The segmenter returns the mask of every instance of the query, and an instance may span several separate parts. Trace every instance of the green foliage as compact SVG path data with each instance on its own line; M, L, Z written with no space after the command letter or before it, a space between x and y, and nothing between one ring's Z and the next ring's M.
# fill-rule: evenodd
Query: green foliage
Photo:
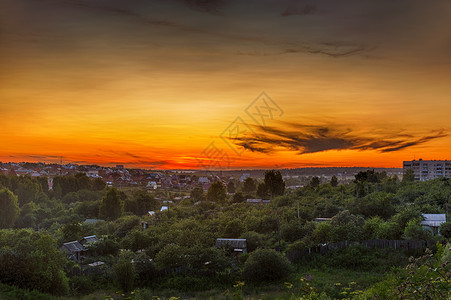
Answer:
M450 239L451 237L451 221L447 221L447 222L441 224L440 227L440 234L444 237L448 239Z
M118 284L124 292L128 292L132 290L134 286L135 282L136 274L133 264L127 259L121 259L114 267L114 272L116 280Z
M279 253L273 250L267 249L258 249L250 254L244 265L243 274L243 278L247 281L259 283L263 282L272 281L277 281L285 278L292 272L292 267L288 260Z
M195 202L201 201L205 201L206 199L206 197L203 189L201 186L197 186L191 191L190 198L191 199Z
M14 195L10 190L6 188L2 188L0 191L0 228L6 228L12 226L16 220L19 214L19 208L17 196Z
M239 238L246 239L247 247L247 252L251 252L259 248L260 248L264 247L265 243L265 235L253 231L249 231L244 233Z
M67 242L71 241L80 240L82 237L82 228L80 223L75 221L74 221L63 226L62 230L63 234L63 242Z
M244 180L242 190L243 193L252 193L256 191L257 187L257 185L256 180L250 177L249 177Z
M56 246L55 242L50 236L45 234L22 229L22 230L11 231L5 230L0 231L0 281L6 284L15 285L21 288L36 289L42 292L60 295L66 294L68 290L68 282L63 270L66 259Z
M330 183L332 187L336 187L338 184L338 180L336 176L334 176L336 175L332 176Z
M223 183L219 181L215 181L217 182L212 183L208 190L207 195L207 200L210 201L220 203L224 203L226 198L226 189Z
M233 194L232 203L242 203L246 201L246 199L244 195L241 192Z
M321 243L325 243L331 240L330 235L331 237L332 225L328 222L322 222L318 224L313 232L312 236L312 240L317 244Z
M227 187L227 193L231 193L229 194L235 193L236 189L235 185L233 181L229 181L231 182L228 182Z
M99 214L102 219L110 220L114 220L121 216L122 215L123 207L123 203L118 192L115 188L113 188L109 190L103 198L99 209Z
M407 240L428 240L432 239L432 236L430 232L422 227L421 222L421 218L416 218L409 221L406 226L402 237Z
M320 184L320 179L318 177L314 176L310 181L309 186L312 188L317 188Z
M158 268L163 269L168 268L172 268L185 265L187 264L187 260L184 251L182 247L176 244L168 244L161 250L158 253L155 257L155 261Z
M265 187L268 191L269 193L271 198L283 195L285 190L285 184L279 171L270 170L265 172L264 183Z
M415 179L415 175L413 170L411 169L407 169L405 173L403 175L402 181L405 182L413 182Z

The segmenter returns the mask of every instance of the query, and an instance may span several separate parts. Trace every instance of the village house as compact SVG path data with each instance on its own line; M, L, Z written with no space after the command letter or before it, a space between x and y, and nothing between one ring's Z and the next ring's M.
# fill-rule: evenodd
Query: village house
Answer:
M421 220L421 225L426 229L432 232L433 236L434 235L440 234L439 228L441 224L446 222L446 214L422 214L423 220L422 222Z
M87 250L80 242L76 241L71 241L73 242L64 243L62 247L59 249L63 252L65 252L68 258L77 261L82 261L85 257L87 253Z

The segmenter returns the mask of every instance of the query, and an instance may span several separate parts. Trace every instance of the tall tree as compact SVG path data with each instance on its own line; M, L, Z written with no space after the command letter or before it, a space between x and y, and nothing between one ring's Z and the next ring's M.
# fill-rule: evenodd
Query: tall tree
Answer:
M6 188L2 188L0 191L0 228L6 228L12 226L16 220L19 214L19 208L17 196L14 195L10 190Z
M330 183L332 187L336 187L338 184L338 180L336 176L334 174L331 179Z
M225 202L226 196L226 189L223 183L219 181L212 183L208 190L207 195L207 200L210 201L221 203Z
M121 216L123 209L123 202L121 199L119 192L114 188L108 190L105 196L103 197L99 211L100 217L109 220L114 220Z
M285 183L283 180L281 173L278 171L270 170L272 171L266 171L265 174L264 183L266 186L270 194L271 198L283 195L285 190Z

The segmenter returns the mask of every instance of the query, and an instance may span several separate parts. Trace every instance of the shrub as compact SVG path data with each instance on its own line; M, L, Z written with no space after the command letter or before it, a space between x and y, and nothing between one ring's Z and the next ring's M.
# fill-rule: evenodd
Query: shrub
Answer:
M246 281L257 282L273 281L277 281L287 277L290 273L292 271L292 267L288 260L279 253L273 250L267 249L258 249L250 254L248 259L246 260L243 271L243 276Z

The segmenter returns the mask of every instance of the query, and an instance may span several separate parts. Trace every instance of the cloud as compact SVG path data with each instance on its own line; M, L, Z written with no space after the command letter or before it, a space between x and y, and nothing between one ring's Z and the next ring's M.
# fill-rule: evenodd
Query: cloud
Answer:
M426 143L432 140L442 138L449 135L443 130L435 131L425 136L417 137L406 134L398 134L390 132L374 134L375 133L359 133L355 132L351 129L335 124L317 125L310 125L287 123L292 130L283 129L267 126L256 126L256 131L246 136L237 137L231 139L236 145L250 151L268 154L279 151L295 151L299 154L315 153L334 150L356 150L361 151L374 150L384 153L397 151Z
M195 10L202 11L215 15L221 15L221 9L224 5L224 1L222 0L183 0L184 3L191 9Z

